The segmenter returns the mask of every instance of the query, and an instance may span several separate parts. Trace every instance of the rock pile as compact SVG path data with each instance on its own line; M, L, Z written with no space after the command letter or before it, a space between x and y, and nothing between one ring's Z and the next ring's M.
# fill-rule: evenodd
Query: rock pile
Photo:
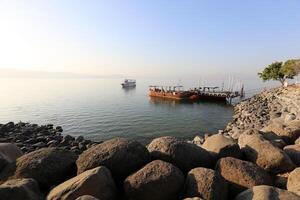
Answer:
M234 146L234 151L226 151L226 156L213 148L206 149L174 137L163 137L155 139L146 147L137 142L119 138L112 139L92 147L78 156L72 151L57 147L53 148L42 148L23 155L17 156L16 160L8 162L0 172L0 179L2 183L0 187L0 195L8 199L40 199L55 200L62 199L71 200L75 199L82 200L110 200L125 199L140 200L207 199L225 200L230 199L263 199L270 200L274 198L281 199L300 199L299 193L300 189L299 184L300 179L299 167L294 170L288 166L294 163L285 152L269 142L265 150L257 149L262 138L261 133L253 133L244 137L253 136L257 139L249 139L249 146L245 145L244 141L224 140L219 138L217 143L222 147L226 147L230 149ZM286 180L279 188L275 181L280 172L290 172ZM203 160L198 161L197 157L208 159L208 164L204 164ZM244 150L245 146L261 152L260 154L255 151ZM270 149L272 154L270 160L267 153ZM238 159L235 153L240 151ZM217 136L211 136L214 141ZM256 155L259 161L253 159ZM181 152L178 146L183 147ZM280 163L286 161L285 165Z
M65 149L71 150L77 154L79 154L85 150L89 147L96 143L92 141L84 139L83 135L76 138L69 135L62 136L63 131L62 127L58 126L54 128L53 124L44 125L40 126L36 124L33 124L20 122L18 123L10 122L6 124L0 124L0 143L13 143L17 145L24 153L30 152L41 148L48 147L61 147Z
M261 130L263 128L275 131L278 135L290 137L286 132L293 134L289 129L291 128L297 130L297 126L299 129L300 123L299 124L300 116L300 86L291 86L286 88L276 88L264 91L238 104L234 109L234 114L232 122L228 124L224 132L230 134L234 139L238 139L239 135L246 130L251 129ZM271 125L270 127L266 128L270 123ZM292 124L288 124L293 120ZM293 136L297 138L297 135Z

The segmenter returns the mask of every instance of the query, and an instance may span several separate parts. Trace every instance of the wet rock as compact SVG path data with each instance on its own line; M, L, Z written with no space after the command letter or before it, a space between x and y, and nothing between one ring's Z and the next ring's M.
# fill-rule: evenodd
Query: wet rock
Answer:
M276 200L300 200L300 197L295 194L291 192L274 187L263 185L259 185L261 186L256 186L241 193L234 199L237 200Z
M80 142L84 141L84 137L82 136L78 136L76 139L77 142Z
M216 168L216 169L221 175L221 176L227 180L229 184L229 188L230 196L233 197L239 193L247 189L257 185L272 185L272 179L270 175L265 171L263 169L252 163L247 161L243 161L235 158L229 157L225 158L221 158L218 162Z
M36 180L42 188L46 189L63 181L77 173L76 172L76 167L75 163L77 156L73 153L69 151L57 148L43 148L24 155L18 158L16 162L16 169L15 173L13 177L16 178L32 178Z
M211 169L203 168L196 168L191 170L188 174L186 179L185 190L185 196L188 197L201 197L205 199L218 200L226 200L227 198L228 190L226 181L223 178L219 173Z
M208 151L214 156L218 158L226 157L231 156L231 157L240 158L242 154L241 153L239 146L233 139L226 137L220 134L216 134L207 138L201 147Z
M73 200L83 195L87 194L91 195L96 198L103 200L111 200L116 199L117 194L117 190L113 179L110 172L107 168L102 166L103 167L99 167L92 169L88 170L78 175L77 176L62 183L51 190L47 197L47 200L58 200L62 199L67 200Z
M42 148L48 146L43 142L39 142L37 143L36 143L32 145L33 147Z
M156 160L151 162L133 174L126 178L124 182L124 190L127 197L132 200L151 200L155 199L156 200L177 199L179 195L183 188L184 182L184 176L182 172L178 168L171 164L160 160Z
M61 132L63 132L63 130L61 126L57 126L56 129L56 131Z
M296 144L298 145L289 145L285 147L284 148L284 152L290 157L294 164L298 167L300 167L300 144Z
M78 147L80 151L85 151L87 148L85 144L81 143L80 144L79 142Z
M69 135L65 136L65 138L61 135L62 127L57 130L53 128L52 124L44 125L31 124L27 123L20 122L15 124L10 122L8 125L0 125L0 143L3 142L15 143L19 148L21 148L24 153L27 153L41 148L48 147L60 147L64 148L69 149L74 146L75 138ZM95 143L91 141L82 139L80 136L79 140L82 140L87 145L91 145ZM84 148L74 151L80 154L85 149Z
M167 137L156 138L148 145L148 149L153 159L158 159L166 161L171 163L180 168L182 171L187 172L192 169L196 167L206 167L208 168L212 166L214 161L212 157L209 152L198 146L194 144L188 143L184 141L174 137L167 136Z
M64 140L68 141L72 141L76 139L75 138L69 135L66 135L64 138Z
M290 191L300 196L300 168L297 168L291 172L288 177L287 187L288 191Z
M238 143L242 151L248 160L253 162L264 169L275 174L276 173L284 172L294 170L295 166L291 160L284 151L275 146L269 141L265 139L256 131L251 130L247 131L240 136Z
M12 179L14 180L9 180L4 183L0 186L0 198L4 200L44 200L43 196L39 190L38 183L33 179Z
M135 141L131 141L121 138L114 138L92 147L83 152L79 157L77 161L78 174L89 169L99 166L106 166L111 171L113 176L115 180L119 181L126 178L130 174L140 168L144 165L150 161L150 157L149 153L145 147L139 143Z
M50 140L47 144L47 146L53 145L54 146L58 145L60 143L56 140Z

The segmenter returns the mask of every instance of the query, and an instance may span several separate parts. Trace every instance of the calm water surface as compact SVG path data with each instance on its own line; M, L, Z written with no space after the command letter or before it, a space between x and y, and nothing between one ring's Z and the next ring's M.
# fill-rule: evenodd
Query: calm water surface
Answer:
M152 99L147 96L148 85L153 84L152 80L138 80L136 89L122 89L120 85L122 79L1 79L0 82L1 93L0 106L1 111L0 116L0 123L5 123L11 121L21 121L42 124L52 123L63 126L64 134L70 134L75 136L82 135L90 139L99 140L103 140L118 136L136 139L143 142L149 141L152 138L164 135L170 135L187 138L191 138L197 134L207 132L214 133L223 128L231 120L233 109L230 105L204 102L196 103L188 103L180 104L173 101L165 101L158 99Z

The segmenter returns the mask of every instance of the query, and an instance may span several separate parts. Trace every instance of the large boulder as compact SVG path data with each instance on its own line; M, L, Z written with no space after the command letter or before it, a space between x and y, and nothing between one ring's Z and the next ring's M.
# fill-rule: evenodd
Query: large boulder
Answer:
M300 167L298 168L297 168L290 173L288 177L287 187L288 191L294 192L295 193L299 195L300 197Z
M284 152L290 157L294 164L298 167L300 166L300 144L295 144L297 145L289 145L285 147L284 148Z
M9 143L0 143L0 171L10 163L13 163L18 157L22 156L22 152L15 144Z
M212 166L213 162L213 159L209 152L198 146L194 144L186 142L180 139L173 137L168 136L166 137L162 137L154 139L148 146L148 149L153 159L159 159L173 164L180 168L182 171L187 172L194 168L199 167L204 167L208 168Z
M201 147L208 151L213 155L218 158L227 157L229 156L232 157L240 158L241 156L241 152L238 144L231 138L225 137L224 135L220 134L216 134L207 138Z
M77 156L70 151L62 149L56 148L43 148L24 155L17 159L16 164L16 169L15 173L13 177L16 178L32 178L36 180L43 189L46 189L63 181L73 176L76 172L76 167L75 163Z
M211 169L203 168L199 167L199 168L192 169L188 174L186 179L185 190L185 196L188 197L200 197L205 199L216 200L226 200L227 198L228 191L227 184L225 180L218 172Z
M233 197L237 194L245 190L257 185L272 185L272 179L270 175L264 170L258 166L252 163L247 161L243 161L235 158L229 157L225 157L227 158L221 158L218 162L216 166L216 170L227 180L229 184L229 188L230 196Z
M9 143L0 143L0 156L7 160L9 162L13 162L18 158L21 156L22 156L22 152L15 144Z
M242 134L239 138L238 143L242 151L245 155L248 160L255 163L259 166L266 170L275 174L277 173L289 171L294 170L295 166L287 154L282 150L275 146L269 141L265 139L262 135L254 131L250 131Z
M263 128L261 131L266 133L270 132L275 134L279 136L283 139L288 143L294 143L294 142L300 135L300 120L292 120L292 121L285 123L280 122L278 121L270 122L270 124Z
M73 200L81 196L86 195L91 195L102 200L111 200L116 199L117 194L117 190L113 179L109 170L105 167L101 166L84 172L77 176L62 183L51 190L47 197L47 200L58 200L62 199L67 200Z
M83 152L79 157L77 161L78 174L90 169L100 166L104 166L108 168L111 172L116 181L121 181L125 179L128 175L137 170L143 166L150 161L150 156L148 150L141 144L135 141L131 141L121 138L115 138L94 146Z
M42 194L39 189L38 183L33 179L11 179L13 180L9 180L4 183L0 185L0 199L7 200L43 200L44 198Z
M234 199L237 200L300 200L300 197L293 193L286 190L283 190L275 187L264 185L259 185L261 186L256 186L241 193Z
M160 160L156 160L151 162L133 174L126 178L124 182L124 190L127 197L132 200L167 200L178 199L178 197L183 188L184 182L184 176L182 172L178 168L171 164Z

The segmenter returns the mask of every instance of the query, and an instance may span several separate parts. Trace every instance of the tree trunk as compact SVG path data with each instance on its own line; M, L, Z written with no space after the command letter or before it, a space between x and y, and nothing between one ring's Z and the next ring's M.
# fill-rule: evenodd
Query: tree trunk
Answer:
M280 82L282 87L283 87L286 79L279 79Z

